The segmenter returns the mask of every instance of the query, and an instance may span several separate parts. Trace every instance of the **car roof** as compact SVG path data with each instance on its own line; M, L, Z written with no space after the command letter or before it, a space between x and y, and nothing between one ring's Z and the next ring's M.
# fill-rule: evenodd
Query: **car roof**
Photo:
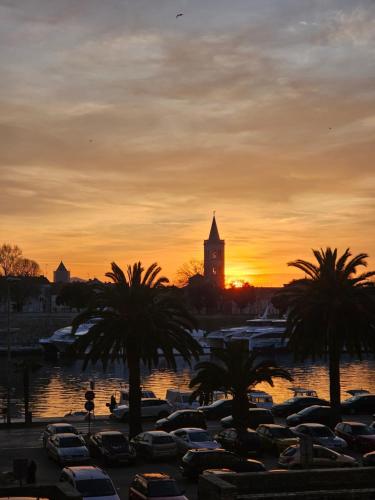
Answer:
M147 397L145 398L141 398L141 401L164 401L166 400L154 397Z
M142 433L144 434L148 434L154 436L163 436L168 435L170 434L166 432L161 430L149 430L151 431L146 431Z
M80 437L77 434L73 433L58 433L54 436L58 438L64 438L62 439L69 438L75 437L74 438Z
M148 481L154 481L167 480L171 480L174 478L171 478L168 474L164 473L138 473L137 476L142 478Z
M367 427L368 425L362 422L354 421L344 421L340 423L343 424L345 424L353 426Z
M323 424L317 423L302 423L297 426L297 427L302 426L317 428L322 428L322 427L326 428L327 426Z
M238 432L238 434L249 433L255 433L257 432L253 429L248 427L249 428L239 429L234 428L236 427L233 427L229 428L223 429L219 432L234 431Z
M188 427L186 428L181 428L177 429L174 431L173 432L179 431L192 432L196 432L198 431L205 432L207 431L201 428L197 428L191 427L193 428Z
M198 410L188 409L181 409L176 411L171 414L170 415L170 416L174 415L183 414L202 414L202 412Z
M250 408L247 410L251 413L258 413L256 412L263 413L271 413L270 409L264 408Z
M116 435L122 435L124 434L120 431L114 430L109 430L105 431L100 431L95 434L98 435L105 436Z
M62 422L60 423L53 423L48 425L48 427L68 427L70 428L74 426L70 423L66 422Z
M72 466L70 467L66 467L64 470L71 472L75 479L79 480L84 479L94 479L103 477L108 478L108 474L100 468L96 466Z
M213 449L209 448L198 448L196 449L191 449L190 448L189 453L217 453L215 452L224 453L228 453L232 454L232 452L228 450L221 448L217 448Z
M257 427L266 427L271 429L280 428L287 428L286 426L278 424L261 424Z

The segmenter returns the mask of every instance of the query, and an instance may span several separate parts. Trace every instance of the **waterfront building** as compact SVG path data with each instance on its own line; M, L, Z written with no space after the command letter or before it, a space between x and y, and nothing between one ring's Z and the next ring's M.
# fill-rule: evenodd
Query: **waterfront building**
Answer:
M220 239L215 216L214 214L208 239L204 241L204 278L213 285L220 289L224 289L225 285L225 257L224 253L225 245L225 240Z

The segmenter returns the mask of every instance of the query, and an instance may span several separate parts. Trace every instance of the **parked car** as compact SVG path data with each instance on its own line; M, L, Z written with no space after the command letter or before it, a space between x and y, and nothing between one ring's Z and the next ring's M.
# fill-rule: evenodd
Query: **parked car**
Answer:
M62 434L56 434L47 439L46 448L48 456L60 464L79 463L87 463L90 459L89 451L82 436L71 433L66 433Z
M290 429L297 437L307 436L311 438L313 443L321 445L331 449L338 450L343 450L347 448L347 444L345 440L335 435L333 431L327 426L321 424L315 423L308 423L304 424L301 424L297 426Z
M334 427L337 422L335 420L335 416L331 407L329 406L324 406L314 405L304 409L297 413L290 415L286 418L286 424L291 427L293 427L303 423L319 423L330 427Z
M212 402L210 405L202 406L198 407L198 410L202 411L207 419L210 420L220 419L227 416L231 415L232 411L233 403L233 399L223 399Z
M257 427L256 431L261 440L262 448L277 454L277 455L282 451L287 448L298 443L300 441L293 432L287 427L281 425L273 424L264 424Z
M141 418L162 418L168 416L173 410L172 405L167 401L162 399L154 398L142 398L141 403ZM129 405L120 405L113 409L111 416L117 420L123 421L127 421L129 417Z
M356 395L342 402L341 405L342 412L345 414L372 414L375 410L375 394L356 394Z
M179 410L174 412L167 417L159 420L156 422L155 427L156 429L161 430L168 432L181 428L190 427L196 427L204 429L208 428L207 427L206 420L204 415L202 411L196 410Z
M248 412L247 423L246 421L247 426L253 429L257 429L258 425L265 424L270 424L274 423L274 418L272 413L269 409L259 408L250 408ZM233 416L229 416L224 418L220 421L223 428L231 428L235 426L235 422Z
M259 454L261 451L261 439L255 430L249 428L247 429L239 430L234 428L230 428L220 431L215 437L216 441L218 441L223 448L244 456L252 454Z
M77 466L75 467L66 467L61 471L60 481L68 483L80 493L83 500L89 500L93 499L98 500L120 500L115 488L108 474L97 466Z
M183 495L176 481L167 474L157 473L142 473L135 476L129 488L129 499L142 499L144 500L153 498L154 499L162 500L166 499L171 500L188 500L186 496Z
M136 456L133 446L129 446L129 442L125 435L119 431L101 431L103 432L98 432L92 435L89 440L89 450L92 457L99 457L107 463L123 463L132 464L135 462Z
M353 458L347 455L342 454L319 445L314 444L313 446L312 467L320 467L324 468L329 467L350 467L357 466L358 462ZM300 448L297 444L286 449L280 454L278 463L281 467L294 468L301 468L302 466Z
M303 396L301 397L294 397L287 400L282 403L274 405L272 408L272 413L276 416L286 417L294 413L296 413L310 406L315 405L329 406L330 404L329 402L323 399L316 397L309 397Z
M219 443L211 437L207 431L200 428L182 428L171 432L170 434L174 439L177 445L178 452L184 454L190 449L196 449L200 448L213 449L220 448Z
M182 457L182 474L187 477L193 479L197 478L204 470L215 468L225 468L237 472L254 472L265 471L265 468L262 462L245 458L223 449L212 450L199 449L195 450L190 450Z
M374 451L363 455L362 460L363 465L366 466L375 466L375 451Z
M70 433L71 434L79 434L78 430L73 426L69 423L62 422L60 423L56 423L47 425L42 434L42 437L43 447L46 447L47 442L48 438L56 434Z
M367 452L375 450L375 430L369 426L363 423L359 422L349 422L345 421L340 423L335 427L335 431L336 435L342 438L347 442L349 446L362 452Z
M147 459L166 458L177 457L177 445L174 439L167 432L161 431L148 431L139 434L131 440L131 445L135 448L137 456L143 457Z

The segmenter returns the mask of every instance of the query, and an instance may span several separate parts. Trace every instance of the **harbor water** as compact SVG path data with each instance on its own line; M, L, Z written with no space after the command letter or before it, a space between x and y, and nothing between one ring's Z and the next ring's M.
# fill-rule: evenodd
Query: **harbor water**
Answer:
M100 365L90 366L82 371L82 361L66 362L62 360L53 362L40 358L41 367L31 375L30 394L32 412L34 417L63 416L71 410L75 411L82 410L84 405L84 394L91 380L95 380L95 412L102 415L109 413L106 405L111 395L120 389L128 380L127 368L121 363L110 365L105 371ZM329 399L329 383L326 359L301 363L295 363L291 354L278 354L275 359L280 366L289 370L294 378L293 384L276 378L274 388L262 383L255 388L269 392L277 403L289 398L293 394L287 388L294 385L315 389L320 397ZM168 388L187 389L193 372L193 368L179 359L176 373L168 368L161 358L158 367L150 371L143 366L142 373L142 381L144 388L153 390L158 397L164 398ZM373 358L367 358L361 361L343 357L341 368L342 398L347 398L346 389L363 388L375 393L375 362ZM22 377L20 373L13 371L11 387L13 404L12 412L14 416L21 415L23 394ZM6 372L5 359L2 357L0 368L0 402L4 404L6 381Z

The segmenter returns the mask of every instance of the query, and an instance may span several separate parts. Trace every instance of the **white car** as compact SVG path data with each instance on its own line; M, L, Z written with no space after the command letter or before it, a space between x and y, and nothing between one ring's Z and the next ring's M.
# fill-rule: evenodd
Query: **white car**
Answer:
M188 450L193 449L203 448L208 449L214 449L221 448L221 445L217 441L213 439L207 431L199 428L181 428L174 431L170 432L170 434L174 439L177 445L179 453L185 454Z
M90 459L89 451L82 436L71 433L66 433L62 434L56 434L47 439L46 450L50 458L61 464L76 463L87 463Z
M60 477L60 481L69 483L72 486L81 494L83 500L120 500L115 488L108 474L98 467L94 466L79 466L75 467L66 467L63 469Z
M73 426L69 423L63 422L59 423L56 423L47 425L42 434L42 437L43 447L46 447L47 442L48 438L57 434L69 433L78 434L78 430Z
M141 418L155 418L159 419L167 416L173 411L173 407L168 401L156 398L142 398L141 403ZM112 415L115 419L125 421L128 419L129 413L129 405L120 405L114 409Z
M319 467L323 468L330 467L336 468L341 467L349 467L358 466L358 462L353 458L347 455L342 454L320 445L314 444L313 446L312 461L312 467ZM292 445L280 454L278 462L281 467L294 468L301 468L302 466L301 462L300 445Z

